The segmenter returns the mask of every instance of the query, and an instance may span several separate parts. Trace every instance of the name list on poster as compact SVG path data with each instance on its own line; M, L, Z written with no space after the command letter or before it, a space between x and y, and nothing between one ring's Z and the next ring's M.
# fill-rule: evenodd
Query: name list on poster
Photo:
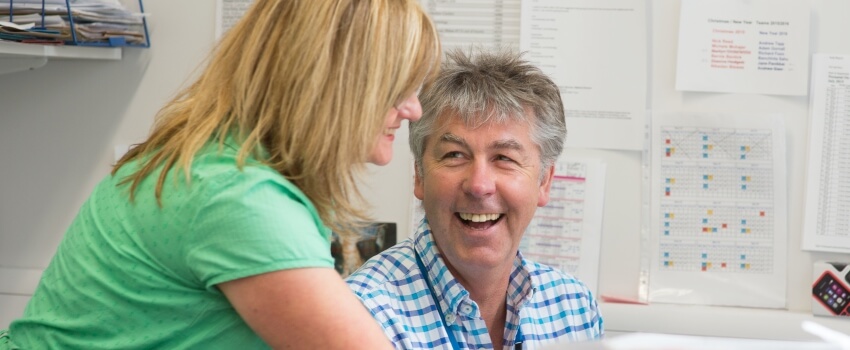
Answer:
M676 84L677 90L740 93L752 93L786 95L803 95L807 94L809 47L809 7L805 2L781 0L756 0L745 2L726 0L708 2L688 1L682 3L680 19Z

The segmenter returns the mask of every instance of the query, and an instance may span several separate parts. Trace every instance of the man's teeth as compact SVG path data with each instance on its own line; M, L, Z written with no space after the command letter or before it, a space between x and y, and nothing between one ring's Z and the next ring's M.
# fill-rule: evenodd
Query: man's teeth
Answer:
M461 219L474 222L483 222L488 221L495 220L499 218L500 214L480 214L462 213L458 213Z

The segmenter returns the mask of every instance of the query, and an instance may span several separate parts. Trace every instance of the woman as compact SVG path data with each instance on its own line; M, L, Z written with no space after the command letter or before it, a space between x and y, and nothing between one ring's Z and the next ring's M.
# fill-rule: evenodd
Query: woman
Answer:
M22 318L12 323L8 332L0 336L0 348L92 349L159 348L245 349L250 348L390 348L389 341L333 269L329 238L331 231L350 235L367 216L354 182L367 161L381 166L390 161L395 131L403 120L415 121L422 115L416 90L438 70L440 49L435 28L415 0L257 0L241 21L221 41L201 77L161 110L151 136L124 156L81 208L42 279Z

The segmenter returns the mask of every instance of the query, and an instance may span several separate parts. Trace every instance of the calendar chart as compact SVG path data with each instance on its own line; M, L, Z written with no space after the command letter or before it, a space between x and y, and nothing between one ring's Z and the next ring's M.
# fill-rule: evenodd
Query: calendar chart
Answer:
M716 305L775 307L784 304L784 266L786 229L785 216L785 176L784 153L776 153L785 147L780 118L765 116L668 116L654 119L651 156L653 161L652 192L652 270L650 276L650 301ZM761 291L767 298L758 298L752 293ZM721 289L717 281L724 281Z
M695 265L700 271L721 272L769 272L772 268L772 248L768 246L761 246L757 244L703 244L695 242L680 242L673 241L661 244L661 263L668 270L691 271Z
M764 241L768 244L774 237L773 226L774 217L772 207L759 203L742 205L725 203L710 203L706 204L697 202L688 203L678 202L661 206L662 215L661 232L661 237L665 240L687 239L732 242L745 242Z
M709 198L745 200L771 200L773 195L772 187L773 183L772 169L767 164L736 164L732 162L712 162L671 161L661 166L664 175L661 179L665 198L674 200L681 198Z

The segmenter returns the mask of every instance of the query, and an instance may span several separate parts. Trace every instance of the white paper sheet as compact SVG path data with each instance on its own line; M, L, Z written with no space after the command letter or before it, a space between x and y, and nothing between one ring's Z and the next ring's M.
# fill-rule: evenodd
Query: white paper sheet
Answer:
M652 150L652 208L650 294L650 302L777 308L786 307L786 256L787 220L785 131L782 118L775 115L685 115L664 114L653 117Z
M520 37L520 50L528 52L527 58L549 75L561 89L569 132L565 146L570 147L639 150L643 149L647 83L647 6L645 1L637 0L533 0L522 2Z
M683 0L681 6L679 25L678 58L676 81L676 90L789 95L805 95L807 91L807 76L809 49L809 31L810 5L808 1L788 0L715 0L709 1Z
M810 129L804 226L802 249L813 250L846 253L850 252L850 55L832 55L818 54L813 56L810 103Z
M562 158L557 161L555 174L548 204L538 209L526 230L519 249L527 259L552 266L573 275L581 280L596 294L597 288L602 226L602 219L606 166L602 161L593 159L582 159ZM411 231L413 233L417 226L425 215L420 201L413 197Z
M549 202L545 207L538 208L521 241L520 250L525 258L557 268L579 278L583 282L597 295L598 273L601 242L606 167L603 161L562 158L557 161Z
M444 52L454 48L467 49L472 46L488 49L509 48L518 50L519 44L520 0L420 0L420 2L433 20L440 36Z
M216 7L215 40L219 39L222 35L224 33L237 23L253 2L255 0L217 0Z
M504 48L518 49L519 43L520 0L420 0L420 3L433 20L439 33L444 52L455 47L465 49L474 46L489 49ZM254 0L217 0L217 5L215 33L217 39L238 21Z

